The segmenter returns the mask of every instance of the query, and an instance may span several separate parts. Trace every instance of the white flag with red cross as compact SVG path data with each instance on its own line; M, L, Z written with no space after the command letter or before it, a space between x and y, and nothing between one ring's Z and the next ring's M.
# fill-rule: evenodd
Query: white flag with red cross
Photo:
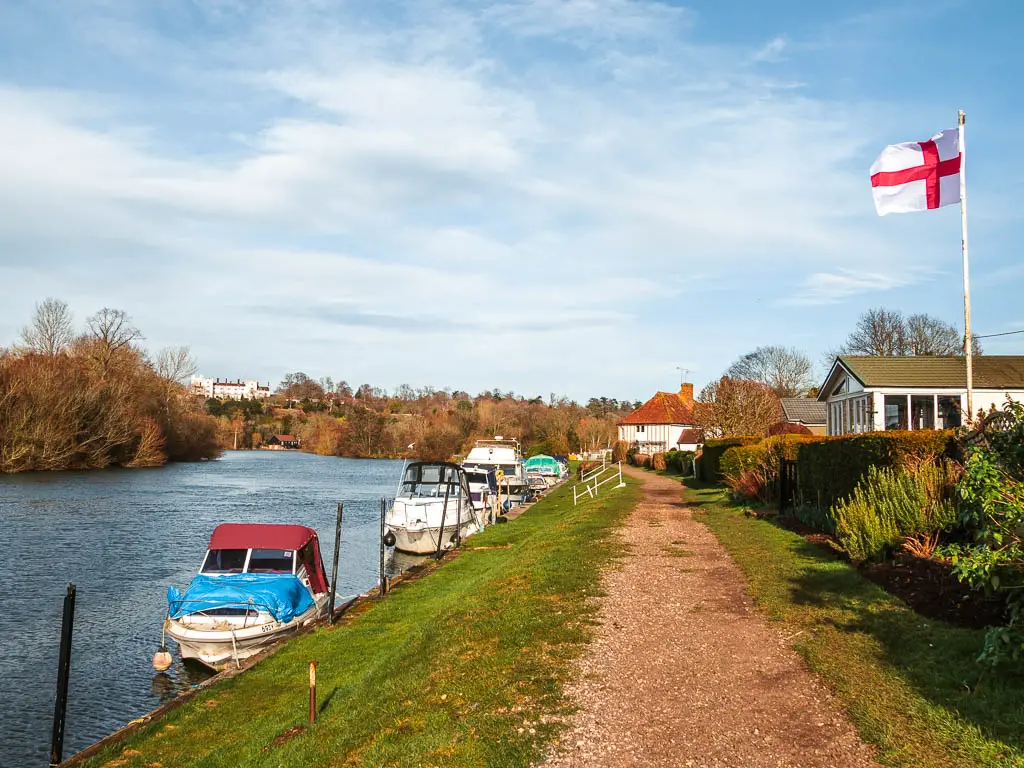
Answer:
M885 148L870 168L872 189L876 210L880 216L892 213L902 213L933 209L960 202L961 151L957 129L946 129L927 141L896 144Z

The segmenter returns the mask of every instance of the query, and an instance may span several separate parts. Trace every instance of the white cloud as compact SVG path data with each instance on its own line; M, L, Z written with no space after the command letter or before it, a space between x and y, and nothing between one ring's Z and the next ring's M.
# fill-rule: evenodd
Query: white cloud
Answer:
M898 275L849 269L830 273L815 273L808 277L792 296L781 303L792 305L808 305L833 304L849 297L868 292L887 291L914 284L928 278L918 270Z
M874 219L865 179L865 105L825 102L773 81L757 69L789 49L784 36L742 51L695 42L692 13L666 4L620 0L527 0L491 5L416 4L356 20L342 3L219 6L208 21L218 33L200 40L170 39L132 3L104 2L73 23L75 33L129 63L147 51L146 70L189 87L190 111L210 121L184 130L176 109L182 93L99 86L86 79L60 92L0 84L0 246L29 255L45 279L29 278L33 266L0 255L0 275L75 301L128 307L156 343L194 342L208 374L265 376L291 368L324 366L322 372L395 383L419 377L420 383L548 389L557 383L580 398L608 386L630 387L610 394L638 396L651 385L661 357L696 356L710 377L727 341L696 340L702 320L675 306L692 306L724 284L796 281L815 264L798 304L813 305L908 284L876 270L878 263L904 275L919 267L898 238L863 226ZM24 322L24 306L15 321L0 308L0 329ZM444 364L422 351L444 349ZM493 339L500 340L502 355L489 354Z

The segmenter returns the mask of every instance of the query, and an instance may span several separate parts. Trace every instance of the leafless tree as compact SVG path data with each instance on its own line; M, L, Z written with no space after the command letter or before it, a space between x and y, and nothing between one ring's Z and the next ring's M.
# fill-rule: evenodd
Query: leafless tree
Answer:
M182 384L198 370L188 346L162 348L157 355L154 368L159 376L167 382Z
M49 356L53 356L68 350L75 337L72 315L66 302L50 297L36 304L34 315L29 325L22 330L21 338L25 347L34 352Z
M814 385L813 364L805 354L797 349L776 345L759 347L753 351L742 356L732 363L724 374L733 379L744 379L768 385L779 397L796 397L806 395L807 391Z
M877 308L866 311L858 319L857 324L840 351L846 354L884 356L905 356L922 355L953 356L963 354L964 348L963 335L952 325L942 320L926 314L917 314L905 317L898 311ZM972 346L974 354L982 354L982 347L975 337Z
M843 346L843 352L848 354L876 356L900 356L906 354L907 345L905 320L901 312L876 307L861 314L854 329Z
M130 348L135 342L144 338L140 330L133 325L129 316L124 311L104 307L86 320L87 341L91 343L89 352L91 357L99 362L104 372L108 370L112 360L121 352Z
M130 316L122 310L104 307L87 319L86 325L89 335L112 353L116 352L129 346L134 342L145 338L140 330L133 325Z
M694 409L694 419L706 436L764 435L770 427L781 419L781 407L778 395L768 386L762 383L723 376L719 381L711 382L701 391Z

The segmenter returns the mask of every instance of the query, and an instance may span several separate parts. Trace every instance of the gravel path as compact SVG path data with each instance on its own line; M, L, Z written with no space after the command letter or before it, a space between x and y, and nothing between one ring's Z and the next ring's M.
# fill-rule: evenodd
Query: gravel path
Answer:
M595 639L579 663L579 679L568 692L580 709L570 720L569 729L546 764L549 768L596 766L751 767L836 768L874 766L871 749L861 742L851 723L790 647L780 627L757 613L746 591L744 577L708 528L694 520L681 498L679 482L637 470L630 473L645 480L644 494L621 533L631 552L620 569L605 574L606 597L601 599L601 623Z

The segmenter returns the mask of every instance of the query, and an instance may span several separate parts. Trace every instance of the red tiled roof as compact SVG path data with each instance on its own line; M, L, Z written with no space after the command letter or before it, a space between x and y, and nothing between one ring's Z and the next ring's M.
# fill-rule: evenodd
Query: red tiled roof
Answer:
M273 436L280 442L298 442L298 440L295 436L287 434L277 434Z
M619 422L620 425L637 424L677 424L684 425L693 424L692 401L684 399L677 393L658 392L652 398Z
M701 432L696 429L683 429L677 441L677 444L700 444L703 442Z

